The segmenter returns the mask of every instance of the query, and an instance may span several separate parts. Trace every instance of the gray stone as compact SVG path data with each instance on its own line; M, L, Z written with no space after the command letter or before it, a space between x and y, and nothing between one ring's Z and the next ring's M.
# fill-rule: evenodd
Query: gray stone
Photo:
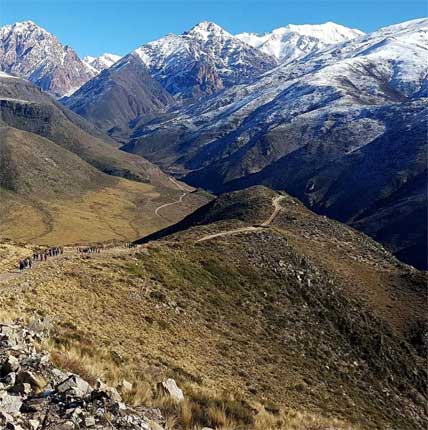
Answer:
M63 393L67 393L73 395L77 397L83 397L90 393L92 390L90 386L87 382L77 375L73 374L65 379L65 380L59 383L56 388L58 392Z
M31 430L37 430L39 428L40 424L40 422L38 420L34 419L30 419L28 422L29 425Z
M158 389L160 392L169 396L174 400L178 402L180 402L184 400L184 396L183 392L177 385L175 380L170 378L158 384Z
M12 372L16 372L19 368L20 366L19 362L17 358L11 355L8 355L5 361L3 362L1 370L2 374L6 375Z
M1 344L8 347L12 347L16 346L19 342L19 337L16 330L13 326L5 325L0 325L0 344Z
M110 387L105 384L99 379L98 379L96 383L96 390L103 393L109 398L117 402L121 402L123 400L122 399L119 393L115 388L111 387Z
M22 405L22 401L20 397L19 396L11 395L6 392L0 392L0 410L4 413L9 414L13 416L21 414L20 413L20 409Z
M75 424L71 421L66 421L58 427L58 430L74 430L76 428Z
M14 372L10 372L3 378L3 382L7 385L15 385L16 381L16 373Z
M95 418L92 416L88 416L84 418L84 423L86 427L94 427L96 423Z

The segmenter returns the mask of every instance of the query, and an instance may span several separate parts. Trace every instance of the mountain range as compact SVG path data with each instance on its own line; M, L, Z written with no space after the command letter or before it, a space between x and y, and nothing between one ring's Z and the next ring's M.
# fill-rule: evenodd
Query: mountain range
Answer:
M67 86L58 91L45 84L54 82L61 70L58 58L66 58L71 48L61 46L56 38L30 22L3 27L0 63L2 70L26 77L54 95L67 94L60 102L112 137L109 142L125 151L143 157L192 185L218 193L262 184L291 193L312 209L358 228L380 241L403 260L421 267L426 267L426 194L427 44L427 19L418 19L383 28L370 34L331 23L316 25L289 25L265 34L243 33L234 36L213 22L202 22L180 35L170 34L158 40L145 44L121 58L108 53L98 58L75 59L84 76L77 82L70 77ZM46 43L53 44L56 55L48 57L40 71L31 47L39 34ZM413 218L413 223L405 223L406 216Z
M193 185L204 187L216 193L262 183L278 189L284 189L298 197L312 209L361 228L400 254L405 260L425 267L426 257L424 215L426 211L426 168L427 72L427 19L420 19L382 29L373 33L303 57L298 61L282 64L256 79L252 84L232 86L220 94L194 104L177 109L174 114L136 129L123 149L144 156ZM392 210L406 204L408 211L417 213L418 221L402 227L402 211ZM413 182L422 184L409 195L403 190ZM416 238L419 244L416 249L407 245Z
M282 27L266 34L242 33L236 36L207 20L178 35L170 34L121 56L110 54L80 59L74 51L29 20L0 28L0 345L0 428L116 428L150 430L242 429L249 430L347 430L426 429L427 417L427 254L428 18L392 25L368 34L332 23ZM38 340L36 357L29 335ZM33 255L34 264L23 268Z

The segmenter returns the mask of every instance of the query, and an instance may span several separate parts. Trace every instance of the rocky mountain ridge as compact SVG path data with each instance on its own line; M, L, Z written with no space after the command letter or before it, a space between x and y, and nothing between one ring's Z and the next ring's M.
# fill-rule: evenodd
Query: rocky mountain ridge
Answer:
M222 89L234 85L253 81L257 76L270 69L276 65L276 59L270 55L263 53L240 40L213 22L204 21L180 35L170 34L158 40L146 44L133 51L139 56L149 69L151 74L172 94L180 98L193 98L199 95L210 95Z

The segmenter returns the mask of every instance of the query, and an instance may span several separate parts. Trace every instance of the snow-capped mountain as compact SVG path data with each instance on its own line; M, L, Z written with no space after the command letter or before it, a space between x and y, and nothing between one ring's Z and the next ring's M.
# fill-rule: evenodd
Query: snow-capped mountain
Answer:
M121 56L109 53L105 53L98 57L86 56L82 59L84 63L95 70L95 72L99 72L110 67L119 60L120 60Z
M220 94L179 110L174 117L144 126L134 132L134 138L124 149L144 156L172 172L181 172L189 183L219 192L261 183L285 190L297 196L312 208L342 221L358 223L359 227L390 246L402 235L410 234L419 237L423 228L416 223L412 232L399 229L398 217L392 215L397 204L407 204L408 210L421 211L427 199L420 184L426 169L426 138L428 118L428 62L428 19L419 19L384 28L371 34L305 56L298 61L283 64L262 75L254 82L229 88ZM384 208L389 217L374 225L372 221ZM412 198L405 190L405 186L412 187ZM352 178L346 177L349 171L353 171Z
M84 83L95 75L95 71L81 61L73 49L60 43L56 37L31 21L12 24L0 28L0 70L28 79L45 91L57 97L73 92Z
M201 94L211 94L220 89L227 88L234 84L251 82L262 73L274 67L277 63L275 58L247 44L214 23L205 21L180 35L170 34L158 40L146 44L135 50L135 52L147 66L153 76L171 93L183 98L191 98Z
M320 51L332 45L363 36L365 34L357 29L353 29L330 22L318 25L295 25L291 24L284 27L277 28L271 32L262 34L254 33L241 33L235 36L248 44L259 49L266 54L276 57L279 61L289 62L313 52Z

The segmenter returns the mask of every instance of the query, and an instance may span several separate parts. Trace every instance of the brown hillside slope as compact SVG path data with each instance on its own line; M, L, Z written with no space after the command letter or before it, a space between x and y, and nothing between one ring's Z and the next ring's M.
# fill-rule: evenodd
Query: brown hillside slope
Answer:
M285 407L343 419L362 429L423 429L426 421L426 362L421 328L426 310L426 276L398 261L372 240L344 225L313 214L292 198L279 195L265 188L257 187L223 196L193 214L187 228L141 246L134 250L114 249L83 258L71 252L11 281L0 283L2 309L27 315L37 313L50 317L56 326L54 350L58 361L72 367L77 363L65 357L78 357L81 372L99 371L114 382L124 375L134 381L154 382L165 375L174 376L184 388L187 395L200 405L207 402L206 396L229 398L224 410L244 429L252 428L255 401L272 411ZM282 207L269 225L261 226L273 215L273 200ZM238 415L230 406L231 397L242 400ZM196 423L214 426L212 417L203 414ZM121 355L120 368L112 366L110 359ZM223 236L208 237L221 231Z
M181 192L180 188L171 189L159 184L153 185L111 176L100 171L76 155L51 141L35 134L8 127L0 127L0 236L28 242L36 242L40 244L69 244L81 242L94 242L114 240L127 241L156 230L182 217L207 200L205 196L191 193L187 195L182 204L166 211L164 217L155 214L155 210L158 206L177 199Z

